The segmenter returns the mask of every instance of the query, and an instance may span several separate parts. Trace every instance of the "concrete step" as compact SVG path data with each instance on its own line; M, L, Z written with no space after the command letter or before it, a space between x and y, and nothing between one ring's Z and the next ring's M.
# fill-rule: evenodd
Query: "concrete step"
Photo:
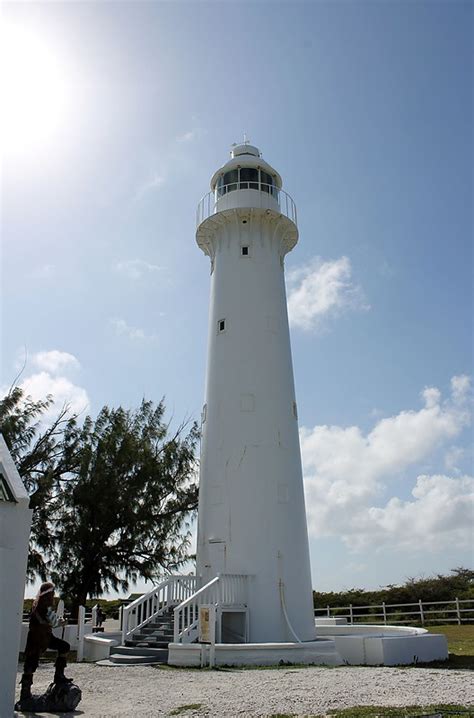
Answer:
M173 634L173 628L168 626L164 627L155 627L145 626L140 629L140 634L158 634L162 635L166 633L167 634Z
M138 655L147 656L153 656L162 655L163 650L167 650L167 647L163 649L161 647L157 648L139 647L123 645L112 648L112 652L114 656L118 654L132 656Z
M172 628L174 625L174 621L152 621L144 626L144 628L151 628L155 630L159 630L167 628Z
M125 646L130 647L135 647L139 648L143 647L157 649L167 649L170 641L160 641L148 640L150 641L129 639L125 641Z
M167 640L171 641L173 637L173 631L156 631L150 632L145 633L143 630L138 633L133 633L133 638L140 640L147 641L151 638L156 638L161 641L165 641Z
M137 654L130 655L118 653L114 653L109 656L110 662L116 664L124 664L131 665L157 663L167 663L168 655L168 650L160 650L162 651L157 651L152 655L147 654L145 655L141 654L137 655Z

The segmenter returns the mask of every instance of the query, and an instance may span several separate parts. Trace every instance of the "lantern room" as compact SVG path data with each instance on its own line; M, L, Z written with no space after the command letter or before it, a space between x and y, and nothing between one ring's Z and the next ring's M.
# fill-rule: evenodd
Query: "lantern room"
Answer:
M262 158L259 149L247 143L234 145L231 151L231 159L212 176L210 189L215 191L217 199L230 192L238 190L256 190L272 195L276 198L282 185L282 181L280 175L266 162Z

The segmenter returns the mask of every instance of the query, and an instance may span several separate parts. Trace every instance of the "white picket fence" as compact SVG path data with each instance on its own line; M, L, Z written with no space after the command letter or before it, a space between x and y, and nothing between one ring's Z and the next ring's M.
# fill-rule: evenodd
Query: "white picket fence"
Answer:
M358 622L363 622L391 624L421 623L421 625L433 623L444 623L453 622L458 624L474 622L474 599L455 599L451 601L422 601L421 599L414 603L396 604L388 604L384 602L365 606L356 606L352 604L348 606L336 607L315 608L315 618L328 617L344 618L351 624ZM404 618L399 618L401 613Z

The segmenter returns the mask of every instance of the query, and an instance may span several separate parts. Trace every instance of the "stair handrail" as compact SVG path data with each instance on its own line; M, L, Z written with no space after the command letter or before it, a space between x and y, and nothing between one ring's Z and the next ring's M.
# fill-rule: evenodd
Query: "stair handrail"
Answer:
M177 606L174 610L174 643L179 643L186 639L190 640L198 625L199 619L199 606L203 604L213 604L217 606L226 606L245 603L246 597L242 589L246 588L247 574L219 574ZM239 595L239 588L242 593Z
M122 616L122 643L135 632L171 607L175 606L194 592L198 582L198 576L169 576L144 595L140 596L128 605L123 607ZM130 618L134 613L137 617L137 622L132 626Z

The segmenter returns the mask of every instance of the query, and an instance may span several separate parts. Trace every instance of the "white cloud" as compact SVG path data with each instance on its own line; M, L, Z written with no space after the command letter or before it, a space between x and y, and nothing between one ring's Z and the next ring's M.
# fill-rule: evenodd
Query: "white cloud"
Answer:
M44 351L33 354L31 360L35 367L41 370L54 374L72 369L76 369L80 368L79 362L75 356L67 352L63 352L58 350L52 350L50 351Z
M434 387L427 387L422 391L422 396L425 401L427 408L431 408L439 404L441 397L441 393L438 388Z
M446 452L444 460L445 466L447 470L456 473L460 473L458 466L459 462L464 458L466 452L463 447L457 446L450 446Z
M147 334L142 328L134 327L128 324L124 319L118 318L114 318L109 321L115 329L117 335L121 336L125 336L132 340L151 340L156 338L156 335L152 334Z
M137 189L134 197L135 201L142 199L148 193L157 191L162 187L166 180L163 174L157 172L153 172Z
M47 423L56 417L58 412L64 404L69 406L71 412L80 414L87 411L90 403L89 398L85 389L76 385L64 376L53 376L45 370L26 378L20 385L24 392L35 400L45 399L47 395L51 394L54 400L54 404L42 418L42 423Z
M80 364L78 360L73 354L58 350L51 350L34 353L31 358L19 356L15 362L16 369L20 371L20 377L24 370L33 367L33 373L26 377L18 384L27 396L31 396L35 401L43 400L50 394L53 399L53 404L42 416L40 422L43 426L47 426L53 421L64 406L68 407L71 413L83 414L88 410L90 403L87 391L65 375L71 373L76 374L80 369ZM4 395L9 391L10 387L0 387L0 395Z
M135 280L141 279L145 274L160 271L162 267L140 259L133 259L129 260L122 260L115 263L114 268L117 272L130 279Z
M356 539L362 548L369 542L396 542L398 546L413 549L435 550L450 545L462 548L472 547L474 536L473 532L474 508L474 477L466 476L454 478L443 475L422 475L417 477L415 486L412 491L413 501L402 501L397 498L391 498L384 508L369 508L367 530Z
M320 258L316 258L307 266L290 271L287 278L288 288L288 308L290 324L309 332L320 327L323 319L351 310L366 310L370 308L365 301L362 289L352 281L352 270L351 263L348 257L344 256L336 260L323 262Z
M451 387L453 395L458 401L463 402L468 398L470 392L470 388L471 382L470 377L466 375L458 375L452 377L451 382Z
M378 541L388 524L380 517L393 515L399 499L391 499L381 514L371 505L375 497L382 495L387 479L398 478L412 466L428 459L448 441L459 435L470 419L470 413L464 404L469 388L469 382L452 381L452 396L442 403L440 391L432 386L421 393L426 405L419 410L405 410L394 416L379 420L370 432L364 434L359 427L317 426L312 429L301 428L301 443L310 530L316 535L338 534L353 547L362 545L376 536ZM417 501L423 500L423 507L428 506L428 500L418 492L414 494ZM408 516L409 509L405 509L399 516ZM429 506L436 494L431 494ZM448 486L462 486L456 483ZM449 479L455 483L459 479ZM444 510L441 503L438 508Z
M178 143L183 143L190 142L196 139L199 133L198 129L196 128L195 128L185 132L177 137L176 139Z

